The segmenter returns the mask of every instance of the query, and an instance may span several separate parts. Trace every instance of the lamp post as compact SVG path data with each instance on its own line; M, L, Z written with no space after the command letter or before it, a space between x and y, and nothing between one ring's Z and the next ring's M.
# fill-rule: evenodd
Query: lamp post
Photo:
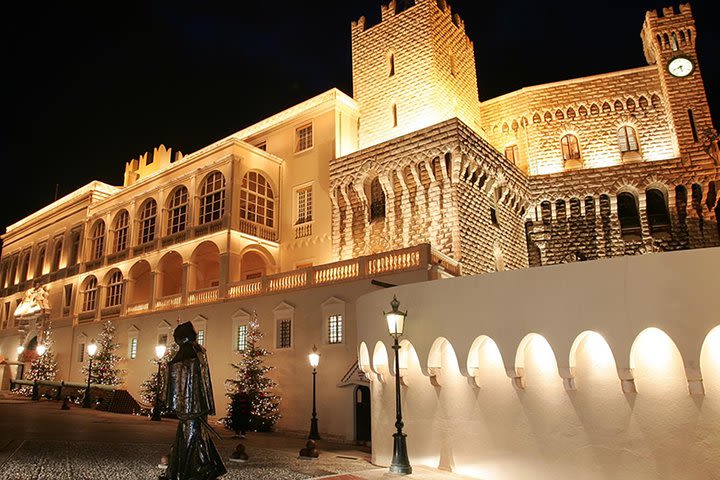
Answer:
M400 303L395 296L391 303L392 310L389 312L384 312L386 319L390 335L394 338L393 350L395 351L395 376L396 398L396 419L395 426L397 430L393 435L394 439L393 456L389 472L393 473L405 475L412 473L412 468L409 462L406 443L406 435L402 431L404 424L402 418L400 383L399 352L400 348L398 338L403 335L404 324L407 313L399 310Z
M93 341L87 346L86 350L89 358L88 374L87 385L85 395L82 404L82 408L90 408L91 404L90 392L91 384L91 377L93 357L97 352L97 344Z
M320 355L317 350L317 346L314 346L312 351L308 356L310 364L312 368L313 384L312 390L313 392L312 409L311 426L308 438L314 440L319 440L320 438L318 430L318 422L316 408L316 379L317 369L320 359Z
M157 359L158 367L156 383L155 400L153 410L151 417L151 421L161 421L160 397L161 379L161 369L162 359L166 352L166 346L162 344L158 344L155 348L155 352Z
M39 356L43 356L47 349L47 347L43 344L38 344L36 348L36 352Z

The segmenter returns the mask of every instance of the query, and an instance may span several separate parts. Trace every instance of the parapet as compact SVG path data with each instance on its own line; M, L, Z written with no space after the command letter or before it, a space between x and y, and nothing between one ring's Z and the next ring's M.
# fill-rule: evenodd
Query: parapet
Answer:
M390 20L406 11L408 9L424 5L433 6L448 16L456 27L462 31L466 31L464 22L458 14L453 14L451 7L446 0L390 0L390 2L381 6L381 17L380 24ZM351 25L351 31L354 36L376 25L369 25L365 16L361 16L357 21L353 21Z
M163 144L158 147L153 149L152 152L146 152L138 157L137 159L133 159L126 163L124 178L124 186L130 186L141 178L151 174L183 158L183 154L179 151L172 155L172 149L166 148Z

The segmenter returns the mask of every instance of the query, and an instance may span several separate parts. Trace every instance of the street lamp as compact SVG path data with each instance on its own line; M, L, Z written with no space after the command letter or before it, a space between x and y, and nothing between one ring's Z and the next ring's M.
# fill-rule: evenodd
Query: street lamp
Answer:
M91 380L92 364L93 358L97 352L97 345L93 340L86 348L89 359L88 374L87 385L85 394L82 405L83 408L90 408L91 404L90 393L90 384Z
M40 356L44 355L45 351L46 353L47 348L45 345L41 344L36 346L36 353Z
M318 424L316 408L316 379L317 369L320 359L320 355L317 350L317 346L314 346L312 352L308 356L309 362L312 368L313 382L313 394L312 415L310 432L308 438L314 440L319 440L320 438L318 430Z
M399 353L400 346L398 340L403 333L407 312L403 312L399 310L400 303L395 296L391 303L392 310L389 312L384 312L386 319L390 335L394 338L393 350L395 351L395 376L396 398L396 420L395 425L397 432L393 434L394 439L393 456L389 472L393 473L405 475L412 473L412 468L409 462L406 443L406 435L402 431L404 424L402 418L401 403L400 380Z
M166 352L166 345L162 344L155 345L155 355L156 353L158 367L156 383L155 400L153 410L151 417L151 421L161 421L160 397L161 379L161 369L162 359Z

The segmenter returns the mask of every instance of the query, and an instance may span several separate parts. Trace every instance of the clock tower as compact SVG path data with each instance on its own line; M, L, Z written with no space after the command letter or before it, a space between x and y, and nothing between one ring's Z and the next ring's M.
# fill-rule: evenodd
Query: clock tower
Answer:
M713 127L695 47L697 39L695 24L689 4L681 4L678 11L671 7L658 12L654 11L647 12L641 35L644 47L644 53L649 64L657 66L661 89L671 125L675 132L677 140L677 153L684 158L692 158L703 151L703 142L706 131Z

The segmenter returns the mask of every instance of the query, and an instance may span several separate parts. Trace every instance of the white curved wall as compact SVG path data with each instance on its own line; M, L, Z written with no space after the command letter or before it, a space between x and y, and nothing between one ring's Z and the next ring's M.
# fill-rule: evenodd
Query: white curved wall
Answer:
M357 305L359 335L362 367L372 379L373 461L384 466L391 462L394 415L394 367L380 364L394 359L382 313L395 293L408 314L404 339L413 350L401 358L403 405L411 463L440 467L486 479L705 479L720 478L720 327L720 297L715 274L720 266L720 248L604 260L416 284L371 293L360 298ZM378 352L386 348L389 358Z

